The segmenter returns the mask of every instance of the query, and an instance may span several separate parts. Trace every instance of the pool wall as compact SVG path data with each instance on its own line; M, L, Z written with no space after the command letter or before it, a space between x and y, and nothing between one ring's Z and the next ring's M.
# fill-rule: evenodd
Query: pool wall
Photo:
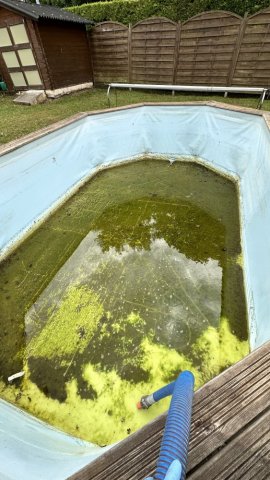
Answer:
M67 478L74 472L82 468L89 463L106 450L95 446L66 434L50 426L2 400L0 400L0 461L0 480L62 480Z
M244 257L246 290L250 328L250 340L252 349L270 339L270 323L266 317L270 308L269 286L270 250L268 244L268 231L270 223L270 155L269 129L267 125L268 117L261 115L208 105L183 105L146 105L103 112L92 115L84 115L76 121L0 156L0 247L3 253L40 219L53 208L80 183L93 174L98 168L117 163L142 154L162 154L172 159L183 155L239 179L241 202L242 242Z

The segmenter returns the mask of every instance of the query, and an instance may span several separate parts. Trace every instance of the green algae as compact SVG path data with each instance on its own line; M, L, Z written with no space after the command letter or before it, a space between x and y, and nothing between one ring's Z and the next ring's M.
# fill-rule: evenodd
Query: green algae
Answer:
M56 356L59 357L77 352L82 352L86 347L94 332L103 313L103 309L98 300L98 296L92 292L86 286L71 286L68 290L58 309L50 315L46 324L37 338L32 339L27 348L27 356L43 356L49 359Z
M198 388L222 370L239 360L248 353L248 342L241 342L230 331L227 319L223 319L218 330L210 326L193 346L190 360L175 350L154 343L147 337L143 339L141 347L143 352L141 361L145 369L149 374L147 382L140 382L136 383L122 379L114 369L107 372L101 371L99 367L94 367L91 363L83 364L81 374L89 388L96 392L98 400L82 399L78 392L78 384L76 378L66 382L67 400L63 403L47 397L30 379L28 367L25 365L26 374L20 388L21 394L18 399L18 388L11 386L6 388L2 381L0 385L1 394L8 400L14 402L46 421L72 434L101 445L105 445L118 441L139 428L162 412L168 407L169 400L164 400L145 412L139 412L136 408L136 402L142 395L156 390L176 376L179 372L187 369L193 372L195 379L195 388ZM142 320L137 315L133 315L132 320L143 324ZM202 360L201 367L195 365L199 355Z
M249 346L248 341L240 341L230 330L228 319L224 318L221 318L219 329L216 329L210 326L198 339L192 347L192 354L195 364L198 363L203 365L201 370L203 383L214 377L227 368L245 357L249 352Z
M163 401L146 412L138 412L135 405L140 397L175 379L179 372L186 369L193 371L197 388L248 353L247 322L243 277L237 190L235 184L198 165L177 162L171 166L167 161L149 160L127 165L100 173L86 185L17 249L13 255L0 265L1 341L6 347L0 351L1 396L48 422L74 435L102 445L114 442L134 431L167 408L168 400ZM7 376L22 369L26 375L14 385L6 385Z
M244 263L243 254L241 253L237 256L236 261L236 263L242 268L244 267Z

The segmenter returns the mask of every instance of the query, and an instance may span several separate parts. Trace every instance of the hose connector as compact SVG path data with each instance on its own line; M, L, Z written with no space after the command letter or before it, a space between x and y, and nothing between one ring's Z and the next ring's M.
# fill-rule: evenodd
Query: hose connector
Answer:
M149 395L143 396L139 402L137 404L137 408L140 409L147 409L152 405L155 403L155 402L153 394L151 394Z

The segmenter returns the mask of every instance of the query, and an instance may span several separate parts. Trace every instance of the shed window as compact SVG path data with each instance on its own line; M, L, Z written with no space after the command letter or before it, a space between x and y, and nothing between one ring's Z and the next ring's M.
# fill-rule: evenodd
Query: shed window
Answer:
M36 70L32 70L34 71L26 71L24 72L27 79L27 81L30 86L33 85L40 85L42 84L40 76L38 71Z
M27 34L24 24L17 24L19 25L14 25L10 27L11 31L14 41L14 43L18 45L18 44L29 43L28 35Z
M17 51L20 58L23 67L24 66L35 66L36 64L33 54L31 49L22 49Z
M6 64L8 68L13 68L18 67L20 66L15 52L3 52L2 54Z
M0 47L2 47L11 46L12 44L7 28L0 28Z
M20 72L12 72L14 73L10 73L11 78L13 83L15 87L24 87L26 86L26 82L24 77L22 73Z

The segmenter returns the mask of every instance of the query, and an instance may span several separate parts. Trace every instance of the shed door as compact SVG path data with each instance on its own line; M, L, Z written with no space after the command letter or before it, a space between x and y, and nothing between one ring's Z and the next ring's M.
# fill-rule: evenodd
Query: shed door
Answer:
M27 32L24 23L18 23L18 24L0 27L0 51L14 86L14 89L42 88L42 83Z

